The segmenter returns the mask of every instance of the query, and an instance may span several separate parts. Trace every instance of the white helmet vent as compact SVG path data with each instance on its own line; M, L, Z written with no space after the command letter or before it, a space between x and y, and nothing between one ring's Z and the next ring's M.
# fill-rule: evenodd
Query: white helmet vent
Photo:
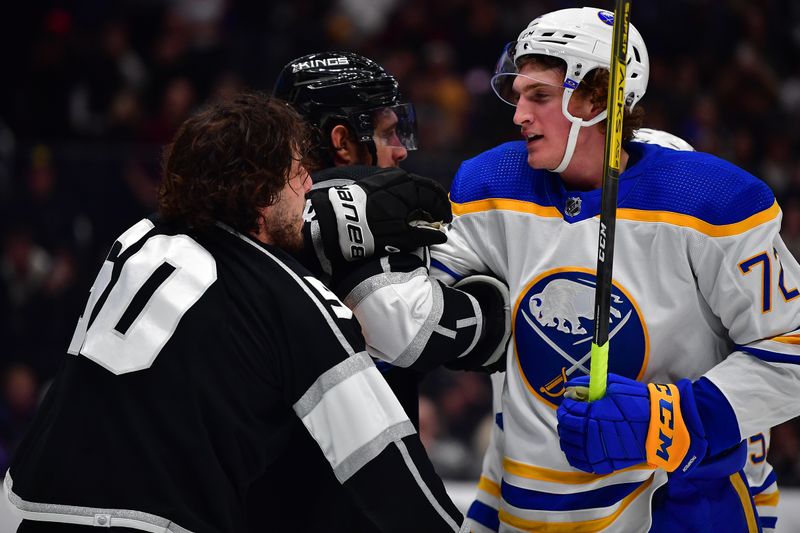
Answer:
M565 61L567 68L564 87L574 88L591 69L598 68L609 68L612 38L613 13L595 8L568 8L543 15L530 23L521 33L516 42L512 57L515 62L524 56L532 54L541 54L557 57ZM626 99L631 106L635 105L645 93L649 76L649 59L643 39L636 28L631 23L629 31L626 89Z

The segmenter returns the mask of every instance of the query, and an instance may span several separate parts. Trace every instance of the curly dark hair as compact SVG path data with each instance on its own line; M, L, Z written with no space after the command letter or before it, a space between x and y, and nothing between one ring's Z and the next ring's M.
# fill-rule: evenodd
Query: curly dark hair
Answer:
M293 161L305 162L310 136L308 127L299 114L282 101L262 94L249 92L210 105L185 121L179 128L170 144L166 146L163 157L163 174L159 194L159 212L165 219L184 223L199 229L220 220L243 233L258 232L262 208L273 204L288 180Z
M589 100L593 105L598 106L604 109L607 105L608 93L609 73L607 69L596 68L588 72L575 90L574 95L580 98ZM625 142L633 137L634 130L641 128L643 123L645 112L639 104L632 109L626 107L624 111L622 137ZM562 58L537 54L521 58L517 68L521 70L525 64L532 63L544 69L558 69L566 74L566 63ZM601 128L605 131L607 120L600 121Z

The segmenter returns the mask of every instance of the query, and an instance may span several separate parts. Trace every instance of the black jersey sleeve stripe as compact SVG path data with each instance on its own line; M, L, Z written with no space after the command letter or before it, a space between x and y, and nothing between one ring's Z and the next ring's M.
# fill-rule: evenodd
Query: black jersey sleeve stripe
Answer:
M271 259L290 275L295 282L299 285L317 307L341 345L345 350L348 356L353 356L356 352L347 340L341 330L330 315L325 306L300 277L297 273L296 273L282 261L248 237L221 223L217 223L219 227L237 236L245 242Z
M149 513L127 509L115 509L31 502L23 499L13 491L13 480L8 470L4 482L5 489L9 501L20 513L23 519L41 521L101 527L122 527L151 532L178 533L192 533L187 529L182 527L163 517Z
M303 418L317 406L327 391L352 376L374 365L371 359L367 352L361 352L350 357L334 367L331 368L321 375L317 379L293 406L293 408L298 417Z

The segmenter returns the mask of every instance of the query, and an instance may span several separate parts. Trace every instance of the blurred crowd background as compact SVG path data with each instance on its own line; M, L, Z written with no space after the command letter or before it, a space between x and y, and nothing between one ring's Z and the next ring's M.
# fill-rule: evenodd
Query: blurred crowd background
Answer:
M243 2L231 0L68 0L17 2L0 21L0 53L3 71L0 93L0 331L4 347L0 355L0 463L2 470L48 383L58 369L94 277L112 241L130 225L154 209L161 148L182 121L209 98L225 97L245 87L269 91L280 68L292 58L316 51L337 49L357 51L378 61L399 79L404 95L417 105L421 150L410 155L405 167L448 183L462 160L519 135L511 120L513 110L494 97L488 82L501 49L534 17L554 9L586 5L580 2L532 0L280 0ZM680 135L699 149L724 157L765 180L774 190L784 211L783 237L797 258L800 248L800 1L675 0L634 4L632 20L645 38L651 57L650 85L642 104L647 113L646 125ZM423 439L443 477L476 479L491 420L489 379L482 375L438 371L425 379L420 407ZM770 458L783 485L800 485L800 424L795 420L774 429ZM590 4L609 9L610 1Z

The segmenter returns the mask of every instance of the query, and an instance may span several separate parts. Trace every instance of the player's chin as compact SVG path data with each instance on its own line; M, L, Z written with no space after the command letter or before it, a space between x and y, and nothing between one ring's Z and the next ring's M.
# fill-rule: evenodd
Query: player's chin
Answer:
M284 221L282 223L276 224L271 228L269 232L272 238L272 244L290 253L302 250L304 243L302 233L302 217L299 225L294 220Z
M551 165L549 158L544 157L540 150L534 151L529 149L528 154L527 161L529 166L533 169L539 170L540 169L548 169L553 168L557 165Z

